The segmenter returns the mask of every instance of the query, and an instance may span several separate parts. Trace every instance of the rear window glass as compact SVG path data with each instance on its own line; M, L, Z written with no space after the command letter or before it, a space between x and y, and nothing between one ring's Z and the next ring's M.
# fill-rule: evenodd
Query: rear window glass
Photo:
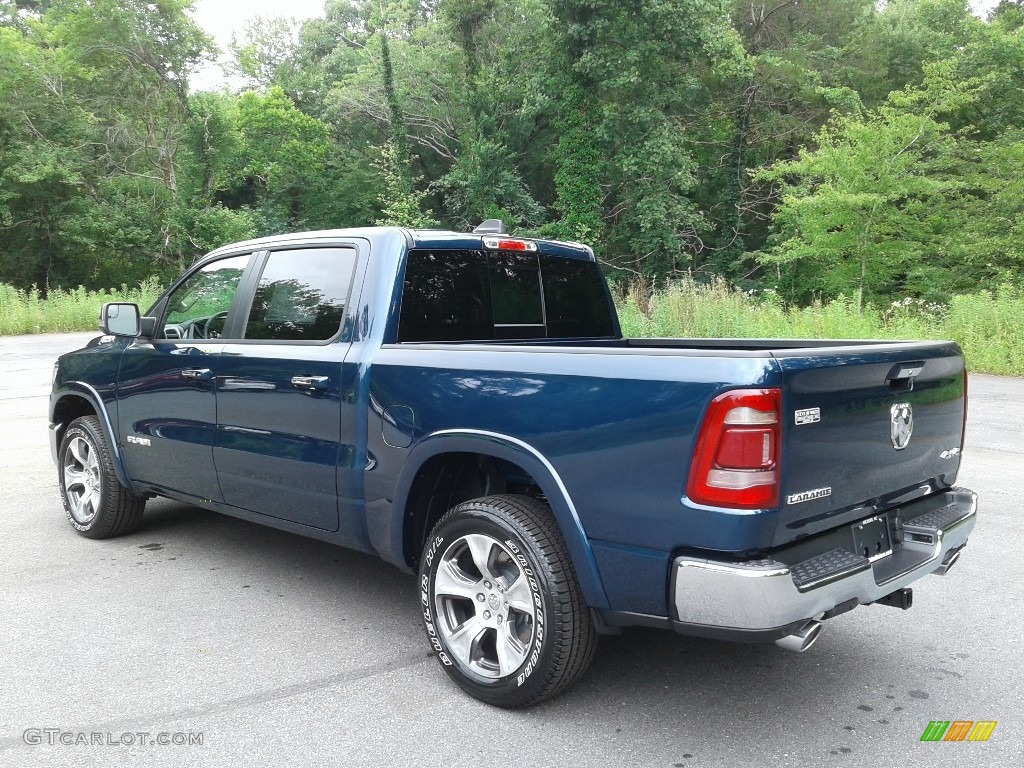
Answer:
M534 254L477 251L413 250L408 254L399 324L399 341L414 342L512 339L606 337L613 335L613 324L601 274L595 262Z

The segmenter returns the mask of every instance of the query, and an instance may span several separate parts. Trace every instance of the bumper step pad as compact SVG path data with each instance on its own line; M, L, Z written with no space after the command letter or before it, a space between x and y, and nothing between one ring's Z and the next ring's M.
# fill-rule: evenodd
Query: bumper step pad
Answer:
M855 554L846 550L837 548L795 565L790 568L794 583L801 592L812 588L866 569L870 567L870 561L864 556Z
M963 508L954 504L949 505L932 511L907 521L903 524L905 529L924 530L932 530L948 528L954 523L967 516Z

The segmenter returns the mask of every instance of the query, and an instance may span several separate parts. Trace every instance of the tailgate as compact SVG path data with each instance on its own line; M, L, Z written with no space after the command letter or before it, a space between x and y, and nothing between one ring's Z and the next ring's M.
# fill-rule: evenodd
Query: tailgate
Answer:
M891 505L953 485L959 465L965 402L964 364L959 347L949 342L920 343L898 342L775 352L783 374L783 434L779 520L774 541L776 545L853 521Z

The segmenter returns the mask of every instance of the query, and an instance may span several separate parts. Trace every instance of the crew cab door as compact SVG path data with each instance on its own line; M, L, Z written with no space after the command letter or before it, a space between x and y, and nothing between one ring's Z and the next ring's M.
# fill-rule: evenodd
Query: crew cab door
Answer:
M192 497L198 502L223 500L212 460L217 411L214 379L223 339L238 312L239 285L252 256L246 253L212 261L186 276L160 305L157 330L153 339L137 339L123 354L117 384L118 424L127 472L138 483Z
M226 504L328 531L339 530L337 471L340 461L349 461L351 452L341 439L342 409L355 407L343 402L343 361L350 345L342 336L342 323L356 265L356 250L348 246L275 249L261 255L254 269L255 289L238 338L224 344L216 381L218 416L213 458Z

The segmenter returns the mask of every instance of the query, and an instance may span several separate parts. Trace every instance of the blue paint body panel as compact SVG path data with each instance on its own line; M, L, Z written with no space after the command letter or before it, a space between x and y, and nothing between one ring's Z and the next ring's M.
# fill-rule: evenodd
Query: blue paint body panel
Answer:
M136 490L204 504L223 512L367 552L407 569L420 554L408 528L414 481L428 460L449 453L481 455L528 474L551 506L590 607L668 617L668 568L680 552L706 552L722 557L756 556L811 534L848 523L866 510L952 486L959 463L939 456L958 441L963 410L962 357L951 343L909 343L622 339L615 318L613 339L396 344L406 258L410 250L481 250L480 235L371 228L275 237L224 247L195 266L224 255L259 254L282 247L342 245L359 250L358 265L341 333L324 343L113 339L61 357L51 400L51 420L59 425L77 397L103 415L123 482ZM784 413L819 407L822 420L808 427L783 424L781 494L831 485L830 498L765 510L725 509L694 504L684 494L698 430L711 399L728 389L781 387ZM888 442L888 408L895 399L910 401L921 415L914 449L894 458ZM921 362L920 385L909 393L895 393L886 378L893 364ZM567 259L594 260L586 246L537 240L538 253ZM322 389L302 392L291 383L295 376L323 376ZM210 369L209 379L183 380L182 369ZM128 435L150 438L148 447L127 442ZM254 291L248 271L239 284ZM238 322L234 307L225 328Z

